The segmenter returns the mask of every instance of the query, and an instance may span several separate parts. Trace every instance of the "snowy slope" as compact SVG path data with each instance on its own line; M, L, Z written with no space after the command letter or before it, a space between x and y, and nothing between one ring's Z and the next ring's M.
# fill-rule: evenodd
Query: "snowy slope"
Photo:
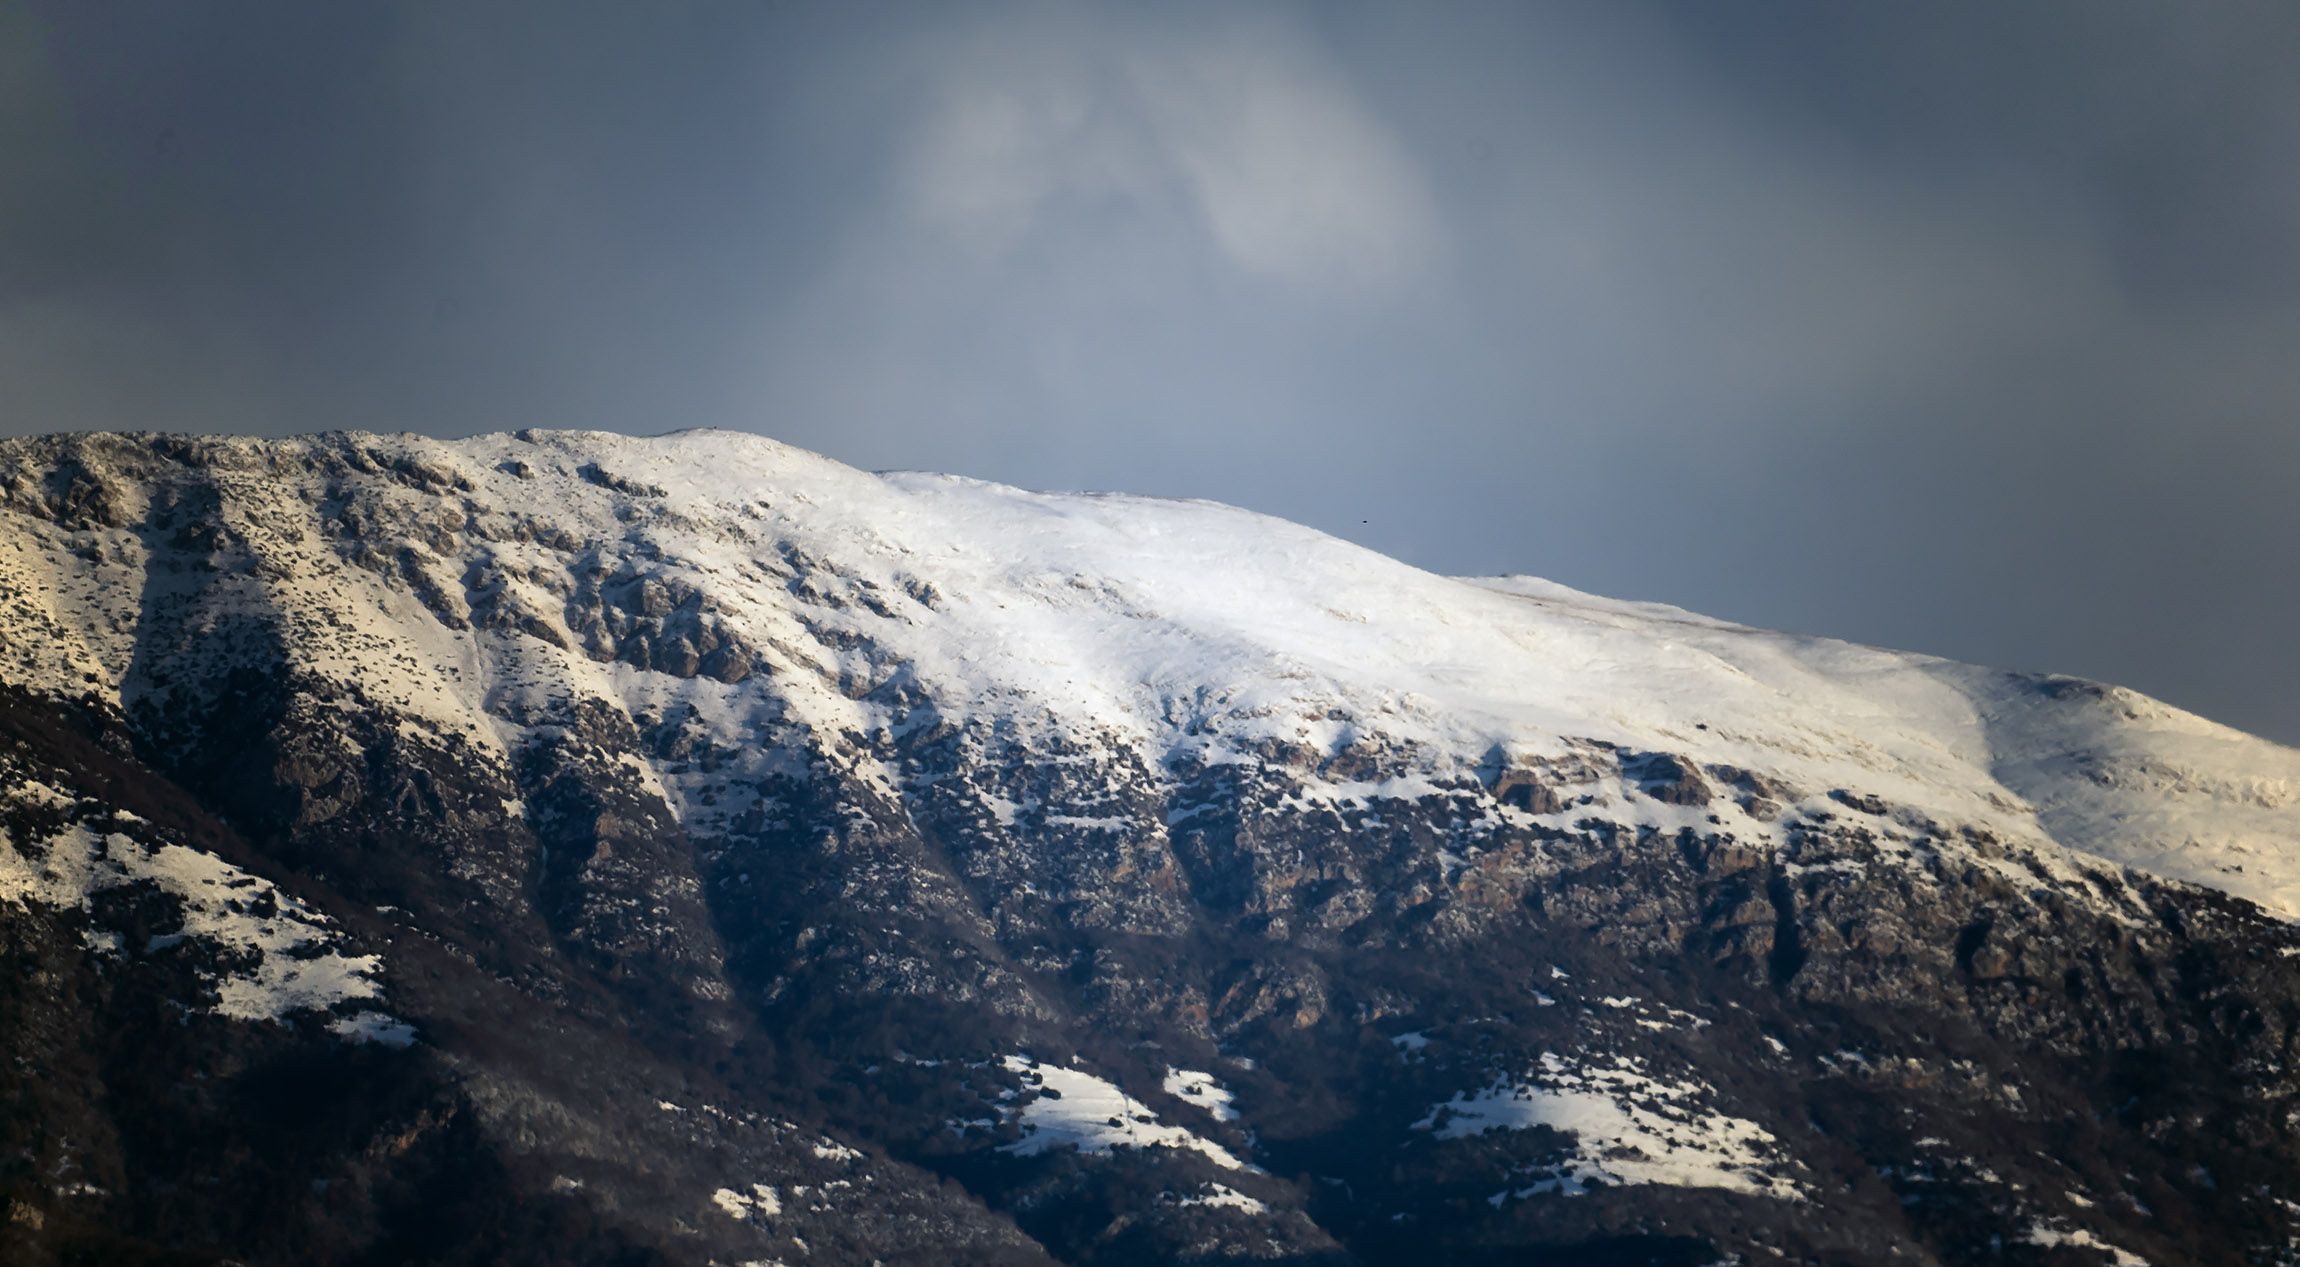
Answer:
M2300 916L2300 754L2120 690L1746 628L1655 605L1609 602L1533 579L1438 577L1300 526L1216 504L1121 496L1042 494L935 474L870 474L748 434L689 432L648 439L589 433L526 433L448 442L405 436L335 435L279 441L89 437L0 443L0 681L126 705L163 696L225 662L267 663L361 685L420 729L456 734L500 760L545 698L571 690L629 713L681 704L726 733L836 736L863 774L895 790L901 774L873 767L873 741L945 718L986 723L1019 745L1098 742L1156 771L1247 761L1288 764L1317 796L1359 801L1497 781L1510 769L1572 770L1594 751L1662 754L1757 775L1778 810L1755 812L1726 798L1695 807L1602 781L1552 819L1677 825L1697 819L1753 840L1777 836L1802 817L1862 804L1910 836L1971 828L2221 889ZM672 638L650 652L670 673L638 667L584 621L607 600L688 613L719 650ZM154 561L203 515L223 526L213 551L224 574L193 585ZM684 815L719 812L652 767L637 773Z

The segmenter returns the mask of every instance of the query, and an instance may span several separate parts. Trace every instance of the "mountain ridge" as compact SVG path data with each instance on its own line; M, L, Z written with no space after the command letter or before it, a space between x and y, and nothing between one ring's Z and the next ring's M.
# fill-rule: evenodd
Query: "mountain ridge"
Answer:
M2256 1263L2300 1245L2294 836L2300 834L2300 755L2117 688L1753 629L1520 578L1445 579L1301 527L1210 502L1028 492L949 476L865 473L757 436L526 432L456 441L343 433L283 440L104 434L0 442L0 1055L0 1249L16 1261L1213 1262L1461 1262Z
M1685 749L1689 755L1795 778L1808 798L1869 778L1889 784L1855 790L1916 799L1888 782L1913 762L1914 782L1955 794L1939 815L2006 834L2032 834L2114 862L2235 892L2288 915L2300 912L2300 873L2258 874L2268 844L2300 835L2300 754L2121 688L2062 677L2013 673L1596 598L1540 581L1438 577L1314 531L1218 503L1114 494L1036 494L984 481L917 473L866 473L765 437L693 429L644 440L590 431L444 441L350 433L254 444L253 452L384 450L396 462L424 454L471 467L452 478L500 485L517 452L556 454L559 491L661 505L668 515L757 515L746 495L790 492L808 520L814 498L844 498L869 508L815 532L769 514L753 549L813 551L835 572L895 594L906 571L953 566L906 539L901 530L955 532L976 555L966 579L995 602L1047 608L1044 622L906 605L906 619L967 626L947 639L858 623L846 633L887 640L886 660L911 666L929 693L957 693L952 711L986 710L985 695L1021 692L1038 706L1137 734L1158 729L1144 701L1120 699L1136 675L1169 698L1206 680L1254 683L1278 675L1313 676L1361 728L1465 753L1520 746L1540 751L1554 735ZM1119 622L1066 620L1056 588L1083 577L1163 635L1109 664L1071 651L1055 677L1014 656L972 675L943 642L1038 644L1050 639L1123 646ZM1269 567L1219 593L1204 592L1198 576L1223 574L1153 539L1176 536L1204 555L1269 551L1364 605L1419 603L1438 619L1409 621L1387 612L1316 611L1317 593L1288 593ZM1547 680L1487 711L1478 728L1437 735L1424 718L1399 716L1431 696L1446 718L1474 715L1490 682L1451 692L1415 676L1490 679L1547 669ZM1673 714L1710 708L1747 727L1774 694L1830 687L1803 715L1774 708L1775 731L1738 746L1716 743ZM1509 619L1445 591L1460 584L1511 596L1565 618L1506 625L1508 638L1433 647L1459 624ZM2049 765L1998 759L1986 735L2001 715L2029 750L2050 742L2056 721L2097 724ZM639 477L600 473L606 455L667 485L635 499L598 481ZM1782 753L1817 743L1857 756L1852 767L1805 769ZM1718 661L1716 673L1668 661L1676 641L1654 633L1656 620L1685 626L1691 655ZM2076 708L2039 709L2035 697L2094 699L2127 724L2103 728ZM1725 695L1761 656L1784 662L1756 691ZM1318 700L1279 688L1256 707L1310 714ZM2158 811L2168 789L2207 803L2177 822ZM1053 559L1022 568L998 565L1030 558L1031 533L1046 534ZM1678 697L1657 696L1644 682L1676 672L1687 681ZM2175 737L2235 772L2222 776L2172 748ZM1569 623L1611 627L1619 643L1570 636ZM1194 647L1228 640L1244 647L1193 665ZM590 516L600 550L628 525ZM564 622L545 593L520 618ZM1309 729L1263 727L1255 739L1305 740ZM1335 637L1331 626L1352 620L1375 637ZM1252 605L1281 613L1258 623L1231 610ZM2000 813L1999 800L2033 803L2039 814ZM2147 795L2118 800L2119 780L2137 781ZM605 646L595 633L579 650L597 660ZM1857 726L1836 725L1829 708L1856 713ZM1438 673L1419 675L1424 654L1444 660ZM738 481L717 468L751 457ZM1350 660L1378 657L1351 681ZM1717 646L1721 637L1756 649L1747 654ZM1947 679L1948 693L1929 692L1924 678ZM1890 750L1895 734L1914 734L1917 742ZM1623 700L1634 700L1644 715L1624 718ZM1889 750L1861 760L1884 736Z

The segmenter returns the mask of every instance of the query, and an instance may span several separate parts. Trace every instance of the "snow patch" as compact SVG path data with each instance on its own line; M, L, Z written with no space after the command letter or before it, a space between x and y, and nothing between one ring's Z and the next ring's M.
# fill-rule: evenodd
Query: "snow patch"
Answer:
M1249 1215L1258 1215L1268 1212L1264 1202L1221 1184L1209 1183L1200 1193L1178 1197L1166 1194L1172 1204L1188 1207L1208 1207L1234 1209Z
M1162 1087L1169 1094L1190 1102L1204 1109L1217 1120L1226 1122L1236 1120L1241 1116L1234 1106L1234 1094L1209 1073L1168 1067Z
M1769 1172L1780 1167L1775 1137L1755 1123L1704 1107L1716 1092L1698 1081L1665 1082L1645 1074L1640 1060L1617 1056L1610 1066L1589 1065L1544 1052L1539 1073L1527 1081L1502 1080L1438 1106L1413 1126L1446 1141L1494 1132L1546 1127L1571 1137L1571 1153L1529 1185L1496 1195L1495 1202L1553 1191L1575 1196L1601 1186L1646 1184L1716 1188L1792 1200L1804 1197L1796 1183Z
M2027 1228L2021 1239L2025 1243L2050 1248L2065 1246L2093 1251L2115 1267L2150 1267L2149 1262L2136 1254L2102 1240L2086 1229L2066 1227L2057 1220L2040 1220Z
M1195 1151L1227 1169L1246 1170L1251 1168L1223 1147L1179 1127L1161 1123L1154 1112L1107 1081L1084 1071L1020 1056L1006 1056L1001 1065L1022 1079L1028 1098L1008 1113L1018 1118L1025 1137L1001 1149L1018 1156L1032 1156L1068 1146L1082 1153L1103 1153L1117 1147L1163 1147Z
M711 1197L712 1203L729 1217L740 1220L748 1220L754 1215L769 1219L779 1216L783 1208L778 1190L772 1186L753 1183L747 1193L723 1187L716 1190Z
M99 832L84 824L71 824L28 850L0 832L0 900L22 907L33 903L63 909L90 910L95 893L145 883L176 899L183 920L176 932L149 937L145 954L169 954L188 940L223 950L228 969L210 976L216 998L208 1010L241 1021L280 1021L297 1012L327 1012L380 997L378 955L345 955L331 948L341 939L324 916L269 882L205 852L170 843L149 846L125 834ZM339 1018L330 1027L344 1038L403 1047L414 1041L413 1029L381 1013L364 1010Z

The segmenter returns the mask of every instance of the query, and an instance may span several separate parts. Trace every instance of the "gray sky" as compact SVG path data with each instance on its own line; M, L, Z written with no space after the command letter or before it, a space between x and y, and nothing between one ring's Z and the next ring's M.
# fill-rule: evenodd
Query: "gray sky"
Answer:
M1717 3L1140 5L25 4L0 0L0 433L109 428L247 431L750 428L867 467L938 468L1021 484L1208 496L1299 519L1444 572L1518 571L1763 624L2122 682L2267 736L2300 739L2300 9L2284 4Z

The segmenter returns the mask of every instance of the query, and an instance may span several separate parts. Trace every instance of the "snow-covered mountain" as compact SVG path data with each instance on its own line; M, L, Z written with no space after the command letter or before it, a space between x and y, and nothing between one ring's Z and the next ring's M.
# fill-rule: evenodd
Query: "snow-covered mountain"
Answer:
M1763 631L1521 578L1442 578L1298 526L1211 503L1029 492L945 476L866 473L751 435L528 433L471 439L82 436L0 442L0 958L0 1039L20 1070L0 1102L1 1248L38 1260L170 1246L250 1261L659 1257L662 1261L1494 1261L1542 1249L1594 1262L2268 1262L2299 1232L2289 1063L2300 1017L2300 754L2118 688ZM247 1127L230 1106L278 1077L304 1077L309 1120ZM185 1187L221 1147L221 1201Z

